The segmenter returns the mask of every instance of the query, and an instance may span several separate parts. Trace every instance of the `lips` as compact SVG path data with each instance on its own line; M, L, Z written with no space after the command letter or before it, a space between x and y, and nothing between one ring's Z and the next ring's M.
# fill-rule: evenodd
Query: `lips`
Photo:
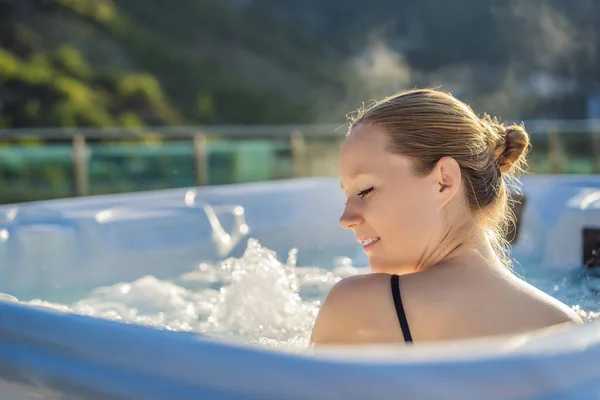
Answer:
M381 239L377 237L367 237L369 238L365 238L357 239L359 243L360 243L364 246L366 246L379 240Z
M363 251L368 252L372 247L377 245L379 243L380 239L379 237L365 237L363 238L357 238L358 242L363 245Z

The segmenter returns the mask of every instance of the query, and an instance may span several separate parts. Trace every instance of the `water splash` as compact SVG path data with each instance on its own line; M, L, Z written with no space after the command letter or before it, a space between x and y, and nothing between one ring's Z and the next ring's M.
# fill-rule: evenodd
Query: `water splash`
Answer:
M219 298L205 324L200 329L224 337L232 337L250 342L260 343L265 341L307 343L308 335L317 313L319 305L318 301L304 302L299 292L300 283L296 271L296 250L291 251L287 263L283 264L278 261L274 252L261 246L257 240L251 239L243 256L239 259L230 258L223 265L231 274L231 285L221 288Z
M171 280L160 280L152 276L145 276L131 282L125 282L95 289L87 297L70 304L60 304L37 299L27 302L29 305L96 317L178 331L192 331L224 340L293 351L307 346L312 327L322 300L334 284L344 277L367 271L353 267L350 258L340 257L334 260L332 271L314 267L300 267L296 266L298 249L291 249L285 263L280 262L273 251L263 246L255 239L249 239L245 253L239 258L230 258L215 264L201 263L196 270L181 275ZM8 300L17 301L13 296L6 295Z
M96 317L178 331L189 331L223 340L290 351L295 351L306 347L320 304L333 285L344 277L368 272L368 268L356 268L349 257L338 257L332 260L332 269L296 265L298 249L291 249L285 262L279 261L275 252L263 246L255 239L249 239L245 253L239 258L229 258L219 263L202 263L194 270L169 280L160 280L153 276L144 276L134 281L97 288L84 298L69 304L54 303L38 299L23 303L34 306ZM587 321L600 318L598 299L598 279L580 272L551 274L546 268L527 268L526 280L569 305ZM1 301L19 301L12 296L0 294Z

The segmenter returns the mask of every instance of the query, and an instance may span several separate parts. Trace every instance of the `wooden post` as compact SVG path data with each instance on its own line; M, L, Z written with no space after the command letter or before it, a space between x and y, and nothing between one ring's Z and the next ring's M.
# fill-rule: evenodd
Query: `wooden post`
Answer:
M208 184L208 163L207 144L206 135L198 133L194 135L193 140L193 147L195 162L195 170L196 182L197 186L203 186Z
M73 147L72 151L74 179L74 184L75 196L84 196L88 195L89 191L88 162L88 158L86 152L86 148L85 137L80 134L75 134L73 138Z
M305 176L307 168L305 155L306 153L306 148L304 139L304 135L298 131L293 131L290 137L290 144L291 148L292 164L293 176L294 178Z

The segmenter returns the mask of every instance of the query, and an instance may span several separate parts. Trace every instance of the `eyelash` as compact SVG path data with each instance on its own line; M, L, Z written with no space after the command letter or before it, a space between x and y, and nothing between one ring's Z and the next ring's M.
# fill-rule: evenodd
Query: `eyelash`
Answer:
M358 195L359 197L363 198L367 195L373 191L374 187L369 187L371 188L368 188L359 192Z
M357 195L362 198L364 199L364 197L371 193L374 189L374 187L369 187L371 188L368 188L358 192ZM349 201L348 198L345 202L346 206L347 205Z

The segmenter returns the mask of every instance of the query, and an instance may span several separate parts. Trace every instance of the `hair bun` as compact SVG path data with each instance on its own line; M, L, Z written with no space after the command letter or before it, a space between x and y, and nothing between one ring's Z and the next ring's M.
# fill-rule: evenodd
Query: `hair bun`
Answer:
M511 125L506 127L502 124L494 123L492 127L498 135L493 152L494 158L499 167L500 171L504 173L511 171L514 167L519 168L524 162L525 154L529 144L529 136L523 126L519 125Z

